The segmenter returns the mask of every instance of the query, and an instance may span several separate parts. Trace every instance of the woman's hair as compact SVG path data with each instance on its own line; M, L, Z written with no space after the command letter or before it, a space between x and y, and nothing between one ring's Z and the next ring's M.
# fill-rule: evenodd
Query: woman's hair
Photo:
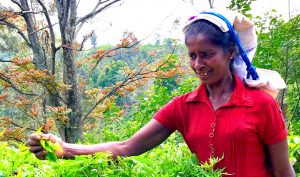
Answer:
M221 29L214 24L206 20L200 19L202 20L198 20L190 24L185 31L185 42L186 42L188 38L197 36L198 34L202 34L206 36L212 43L218 47L222 48L224 52L233 52L235 49L235 44L230 36L231 35L227 32L222 32Z

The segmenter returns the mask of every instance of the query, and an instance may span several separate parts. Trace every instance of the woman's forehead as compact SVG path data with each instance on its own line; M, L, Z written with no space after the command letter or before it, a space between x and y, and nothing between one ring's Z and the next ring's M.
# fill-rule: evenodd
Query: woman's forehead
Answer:
M200 33L199 34L187 36L185 40L186 45L189 45L194 44L192 45L199 44L197 45L202 44L213 45L212 40L212 39L208 37L209 36L201 33Z
M186 40L186 46L188 50L188 52L208 52L213 51L222 50L222 47L219 46L214 44L210 38L207 35L203 34L199 34L197 35L188 37Z

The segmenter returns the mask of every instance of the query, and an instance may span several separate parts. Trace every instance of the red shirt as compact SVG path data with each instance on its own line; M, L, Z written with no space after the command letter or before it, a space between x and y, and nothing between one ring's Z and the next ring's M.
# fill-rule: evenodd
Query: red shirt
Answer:
M284 124L284 120L277 101L267 94L259 90L250 89L245 87L240 79L235 76L236 86L230 99L225 105L214 111L206 92L206 87L202 84L194 91L175 98L171 101L155 114L154 119L164 126L174 131L179 130L191 151L196 154L200 163L208 160L210 156L221 157L224 155L223 159L216 166L216 168L225 168L225 171L236 177L266 177L270 176L266 167L265 162L266 153L263 145L272 145L284 139L287 135L287 131Z

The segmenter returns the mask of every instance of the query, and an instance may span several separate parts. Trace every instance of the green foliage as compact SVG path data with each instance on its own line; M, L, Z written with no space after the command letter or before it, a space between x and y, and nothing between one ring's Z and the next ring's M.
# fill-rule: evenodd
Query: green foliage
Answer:
M281 105L284 114L289 121L289 128L290 132L294 132L295 134L299 134L300 114L299 109L300 91L299 87L300 69L299 71L300 63L300 38L299 40L300 32L300 15L293 18L286 22L279 16L277 16L267 13L264 17L256 18L260 20L256 22L259 33L259 42L257 51L256 56L254 61L254 65L258 67L270 69L278 71L284 79L288 86L287 92L287 96L284 100L280 100Z
M259 33L258 34L259 40L256 56L253 64L258 67L270 69L278 71L284 79L288 86L286 98L280 101L283 112L288 121L287 123L289 131L289 157L296 172L299 176L300 170L300 142L299 138L300 128L300 116L299 107L300 95L299 82L300 74L299 70L300 64L300 42L299 38L300 34L300 17L299 15L291 19L287 22L284 21L281 16L277 16L268 12L262 17L257 17L256 25L258 28Z
M19 36L14 33L16 31L7 28L3 26L0 26L1 33L0 34L0 53L9 51L9 53L16 53L20 52L20 50L28 50L28 49L24 43L20 43L19 41L21 40Z
M288 89L288 96L286 100L286 102L288 106L288 112L287 116L289 117L288 127L291 133L292 131L294 135L300 135L300 108L299 110L300 104L300 92L299 85L296 83L292 84L289 84Z
M7 177L11 176L15 176L15 175L32 177L37 176L47 176L48 172L52 172L51 171L49 164L49 162L45 161L41 161L34 157L34 155L28 151L28 147L23 144L21 144L14 146L10 145L6 142L0 142L0 175L2 172L3 176Z
M288 137L289 151L289 157L293 167L296 173L296 174L300 175L300 136L290 136Z
M218 169L214 170L213 167L220 159L210 159L209 162L199 165L196 157L192 154L184 143L178 143L174 140L176 135L172 135L169 140L158 147L146 153L139 156L120 158L116 161L112 159L111 155L107 153L98 153L94 155L77 156L72 160L59 160L55 163L48 161L41 161L32 156L34 155L29 152L27 146L21 145L17 148L8 147L7 143L0 143L0 153L1 157L0 164L0 172L5 176L34 176L41 177L62 176L66 177L70 176L105 176L109 177L120 176L126 177L135 176L143 176L152 177L161 176L170 177L174 176L179 177L196 176L219 177L224 174L222 169Z
M230 0L230 2L228 6L226 7L232 10L238 11L239 12L243 14L251 19L252 19L252 14L248 12L252 11L251 10L251 3L257 0Z
M221 159L210 159L209 162L205 163L199 165L195 156L191 154L185 143L178 143L176 138L177 134L173 134L168 140L156 148L139 156L120 158L116 161L112 159L111 155L107 153L98 153L94 155L87 155L77 156L72 160L66 160L60 159L56 162L38 160L33 154L29 152L27 147L23 144L13 146L3 142L0 143L0 175L8 177L12 176L33 177L55 177L62 176L66 177L70 176L105 176L109 177L120 176L126 177L135 176L145 176L186 177L198 176L209 177L219 177L225 174L223 169L213 169L213 166ZM289 141L290 159L295 170L298 175L300 174L300 136L288 136Z
M108 60L104 61L99 69L94 71L91 76L90 78L92 83L94 87L105 87L110 86L114 84L119 81L120 81L124 78L124 74L121 72L121 68L128 65L123 61L119 60L118 61L112 60Z

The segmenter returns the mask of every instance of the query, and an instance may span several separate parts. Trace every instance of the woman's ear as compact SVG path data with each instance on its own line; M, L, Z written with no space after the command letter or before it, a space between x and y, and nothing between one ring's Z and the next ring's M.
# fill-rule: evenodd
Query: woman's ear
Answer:
M231 53L231 59L235 58L236 54L236 51L234 49Z
M236 51L235 45L233 45L229 52L230 52L230 59L233 59L235 57L237 52Z

